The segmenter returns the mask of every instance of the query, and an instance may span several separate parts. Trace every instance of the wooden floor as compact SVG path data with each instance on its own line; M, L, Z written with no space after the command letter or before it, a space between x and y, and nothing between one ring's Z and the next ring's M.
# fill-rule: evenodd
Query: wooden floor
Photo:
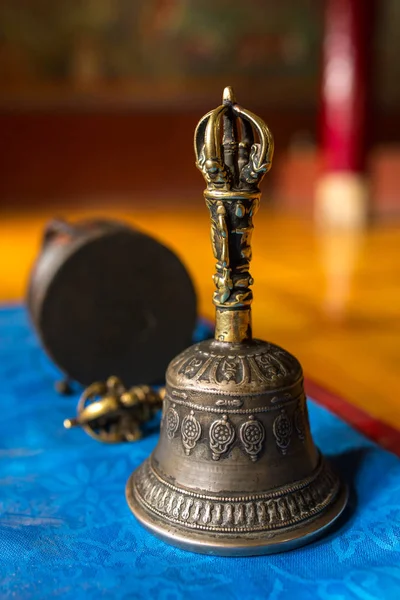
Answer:
M299 358L307 375L382 421L400 428L400 317L400 226L376 226L363 235L345 234L318 235L309 223L271 214L264 209L255 218L252 272L255 279L254 292L253 329L256 336L282 345ZM200 198L191 208L166 206L162 209L143 209L132 214L122 210L102 211L102 215L126 219L166 243L181 256L194 279L198 293L200 314L213 317L213 308L211 302L214 265L209 239L209 221L205 207ZM39 248L42 226L53 213L12 213L0 215L0 302L23 299L30 266ZM62 216L73 217L86 216L91 213L75 211L72 215L64 212Z

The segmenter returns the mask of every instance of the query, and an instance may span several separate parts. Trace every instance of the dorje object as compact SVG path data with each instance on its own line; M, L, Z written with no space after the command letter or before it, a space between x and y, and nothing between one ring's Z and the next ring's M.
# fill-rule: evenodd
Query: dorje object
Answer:
M90 385L81 395L77 408L77 417L64 420L64 427L68 429L80 426L86 433L96 440L108 443L116 443L126 441L130 442L139 440L142 436L144 427L155 415L161 409L164 395L164 387L158 390L146 385L137 386L127 389L117 377L111 376L104 382L96 382Z
M155 534L171 544L197 552L225 555L250 555L277 552L305 544L323 532L343 511L347 498L347 491L314 444L310 432L301 366L296 358L279 346L252 338L251 324L252 280L249 270L253 221L260 199L259 183L271 166L273 139L268 127L261 119L236 103L231 88L225 88L222 105L205 115L198 124L195 134L195 149L197 165L206 180L205 200L211 216L211 235L216 264L214 302L216 309L215 339L193 345L173 359L166 372L166 389L159 442L153 453L131 476L127 484L127 502L138 520Z
M86 385L98 380L104 380L112 374L120 378L126 386L164 381L166 367L171 359L191 342L196 318L196 296L191 280L183 264L173 252L151 237L121 222L96 219L69 223L62 220L52 220L46 228L41 252L31 273L27 303L32 322L47 354L68 378Z

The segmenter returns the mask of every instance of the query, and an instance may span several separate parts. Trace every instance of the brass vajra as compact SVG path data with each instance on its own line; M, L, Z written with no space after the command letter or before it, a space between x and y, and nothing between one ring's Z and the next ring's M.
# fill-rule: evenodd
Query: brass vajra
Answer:
M133 387L127 390L119 379L111 376L106 382L96 382L86 388L79 401L77 409L77 417L65 420L64 425L67 429L79 426L87 433L96 440L111 443L126 441L136 441L142 437L143 431L143 426L153 418L162 406L164 389L157 390L146 385Z

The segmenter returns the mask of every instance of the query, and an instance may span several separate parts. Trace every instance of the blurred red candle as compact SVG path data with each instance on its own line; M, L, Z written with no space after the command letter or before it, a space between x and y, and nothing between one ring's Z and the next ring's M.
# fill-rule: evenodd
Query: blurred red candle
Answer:
M326 0L322 82L321 127L323 170L324 174L317 189L317 209L324 220L341 220L340 211L345 222L365 220L368 200L368 188L366 178L366 163L368 144L367 136L370 102L370 87L372 68L373 33L374 17L374 0Z

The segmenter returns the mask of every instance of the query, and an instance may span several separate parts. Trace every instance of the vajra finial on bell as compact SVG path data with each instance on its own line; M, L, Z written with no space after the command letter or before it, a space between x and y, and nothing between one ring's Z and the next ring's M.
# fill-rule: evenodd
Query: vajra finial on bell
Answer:
M253 217L258 209L261 194L258 186L265 174L271 167L274 146L272 134L263 120L237 104L232 89L228 87L224 89L222 105L211 111L200 120L195 132L195 143L196 165L204 175L207 185L204 195L211 218L211 236L214 255L217 261L214 279L216 287L213 300L216 307L216 338L221 341L238 342L251 338L251 322L250 305L252 301L252 292L250 288L253 281L249 271L251 256L251 239L253 227Z
M259 183L271 166L274 143L269 129L259 117L237 104L232 89L226 87L221 105L201 119L195 133L196 164L206 179L205 200L210 213L212 245L216 262L214 303L216 308L215 339L195 344L177 356L168 367L159 442L153 453L131 476L127 485L127 500L136 517L150 530L172 544L199 552L227 555L246 555L276 552L304 544L317 536L341 514L347 499L346 489L314 444L310 431L301 364L290 353L276 345L253 338L251 327L252 278L250 274L252 222L260 201Z

